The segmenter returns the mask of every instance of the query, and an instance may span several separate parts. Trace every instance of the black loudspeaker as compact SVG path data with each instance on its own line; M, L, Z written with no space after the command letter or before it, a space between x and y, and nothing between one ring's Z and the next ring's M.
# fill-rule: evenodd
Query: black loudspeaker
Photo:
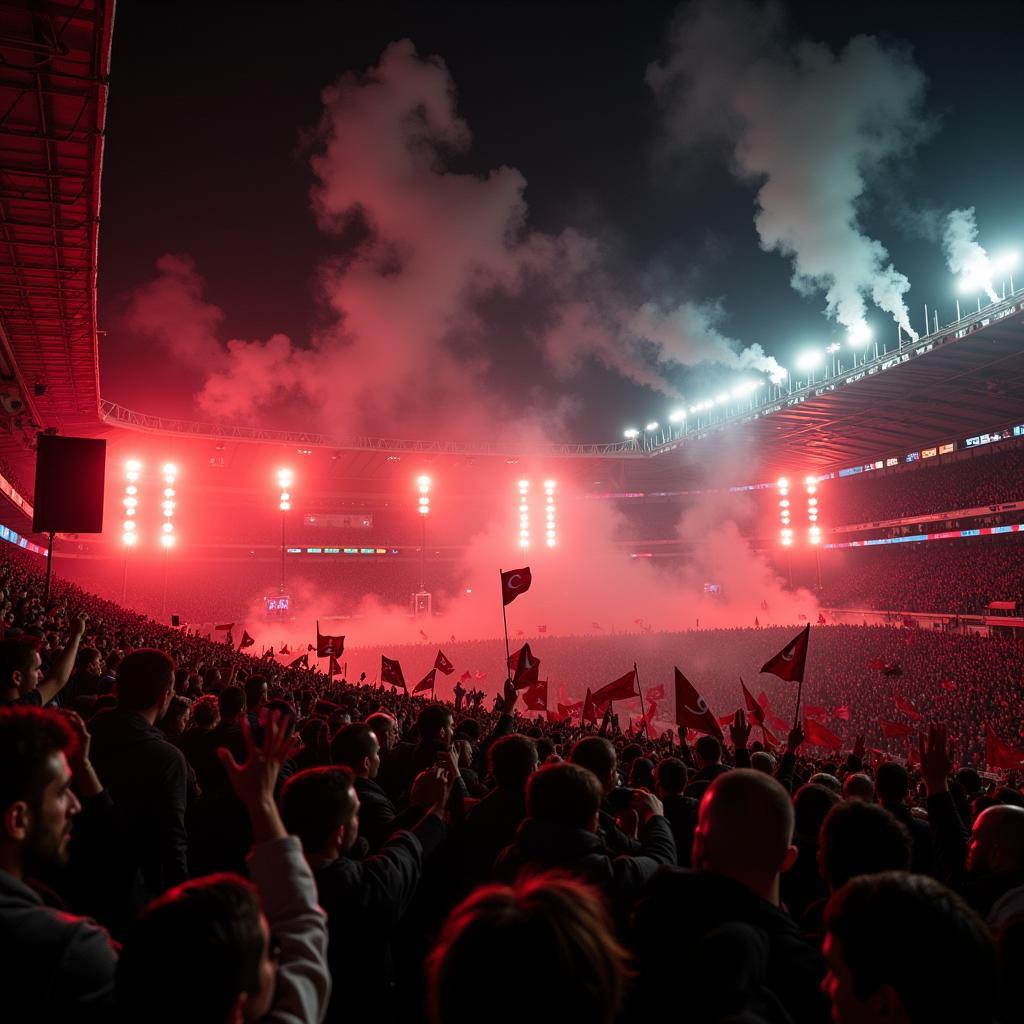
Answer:
M102 533L106 450L106 440L39 434L37 440L33 532Z

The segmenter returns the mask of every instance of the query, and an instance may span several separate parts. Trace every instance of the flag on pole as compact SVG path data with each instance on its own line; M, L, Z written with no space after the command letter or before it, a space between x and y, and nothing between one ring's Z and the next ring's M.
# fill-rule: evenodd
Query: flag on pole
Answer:
M899 695L894 694L894 702L896 707L903 712L915 722L921 721L924 718L911 701Z
M439 648L435 659L434 668L447 675L454 673L454 666Z
M530 587L532 580L531 569L528 567L500 572L502 590L503 606L507 606L521 594L526 592Z
M826 707L814 705L805 705L804 712L807 717L818 719L826 717L827 711Z
M706 702L680 670L675 667L676 725L714 736L720 739L724 738L722 731Z
M522 647L512 653L508 660L508 667L515 689L520 690L536 685L539 680L539 669L540 661L533 656L528 643L525 643Z
M912 726L896 722L879 717L878 722L884 737L891 738L898 738L908 736L913 734L914 730Z
M261 656L263 660L269 659L275 657L273 647L269 647Z
M466 682L472 679L472 675L467 669L459 678L459 682Z
M1018 770L1024 761L1024 750L1013 748L996 734L988 723L985 723L985 759L989 768L999 768L1009 770Z
M600 703L606 703L612 701L630 700L639 696L639 689L637 685L637 672L634 668L621 677L593 692L593 699Z
M786 647L762 666L761 672L771 673L784 680L802 682L803 678L808 647L810 623Z
M305 668L308 669L308 653L305 653L293 660L288 666L288 668L293 669Z
M234 628L235 622L225 624L215 625L214 629L217 631L223 631L230 632Z
M417 693L427 691L433 691L435 686L436 668L432 668L419 683L417 683L412 692Z
M824 726L808 718L804 718L803 725L804 738L805 742L811 745L839 751L843 745L841 739Z
M243 630L243 636L239 646L239 650L255 645L255 639L248 634L246 630Z
M597 709L590 689L588 688L586 692L584 703L581 714L581 721L588 721L593 723L597 723Z
M279 653L282 655L287 655L291 653L290 649L289 649L287 644L283 644L280 649Z
M407 690L407 686L402 671L399 661L388 658L382 654L380 677L382 684L387 684Z
M318 620L316 626L316 647L317 657L321 658L333 656L338 656L343 653L345 636L340 636L324 635L320 633Z
M343 675L342 669L335 656L331 655L329 662L329 675Z
M761 705L757 703L741 678L740 680L742 691L748 713L752 722L760 726L764 726L765 716L765 710Z
M647 700L662 700L666 699L666 694L664 684L659 684L656 686L648 689L645 694Z

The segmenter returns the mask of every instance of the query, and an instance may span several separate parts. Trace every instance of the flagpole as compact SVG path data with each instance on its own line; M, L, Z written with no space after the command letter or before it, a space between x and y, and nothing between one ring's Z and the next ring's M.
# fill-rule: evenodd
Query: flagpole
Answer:
M802 693L803 679L802 676L798 683L798 690L795 714L794 719L794 729L798 727L799 723L799 715Z
M637 663L634 661L634 673L637 687L640 697L644 731L649 741L650 738L649 731L647 725L645 706L642 688L639 682L638 669Z
M504 586L502 583L502 612L506 653L506 678L509 678L509 669L510 653L508 632L506 610L506 605L504 599ZM502 571L499 567L499 579L502 580Z

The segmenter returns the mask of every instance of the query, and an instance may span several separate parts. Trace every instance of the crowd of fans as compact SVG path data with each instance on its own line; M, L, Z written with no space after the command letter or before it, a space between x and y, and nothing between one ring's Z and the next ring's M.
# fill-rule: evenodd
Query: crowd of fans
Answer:
M0 972L5 1020L288 1021L579 1022L1009 1022L1024 1019L1014 979L1024 962L1024 802L1018 774L989 775L965 738L982 718L1007 735L1019 732L1020 644L906 629L827 626L813 630L804 696L808 714L843 722L843 750L812 747L795 725L773 750L741 710L724 727L724 740L673 729L636 730L625 705L608 709L600 722L557 721L523 710L523 696L499 673L482 700L462 691L448 703L290 668L154 622L55 579L48 598L36 568L9 553L0 575L5 638L0 643ZM741 704L711 666L759 663L792 636L792 628L684 633L664 640L718 713ZM537 642L541 659L577 684L610 681L625 650L653 660L656 638L642 635ZM853 731L891 707L894 690L924 716L912 758L886 757ZM792 684L764 681L773 718L791 714ZM457 642L448 653L457 666L475 653ZM660 666L645 673L644 687L669 678Z
M982 449L972 458L951 460L949 456L920 461L910 470L862 473L824 484L821 490L822 508L826 510L828 523L841 524L866 523L962 509L975 508L1024 498L1021 482L1024 478L1024 446L1006 440L998 446Z
M970 614L983 613L990 601L1013 601L1024 604L1024 539L1019 535L1001 536L913 543L821 552L822 604L833 607ZM815 581L814 566L804 565L805 573L795 581L813 588Z

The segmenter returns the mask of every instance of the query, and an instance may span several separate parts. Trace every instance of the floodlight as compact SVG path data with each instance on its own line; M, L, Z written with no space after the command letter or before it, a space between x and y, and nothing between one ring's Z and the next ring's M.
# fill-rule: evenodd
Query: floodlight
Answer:
M627 428L624 432L624 436L627 440L631 440L636 438L639 434L639 430L635 428Z
M549 492L555 490L556 482L553 480L546 480L544 483L545 490Z
M166 549L175 545L175 538L173 534L167 533L160 536L161 543Z
M138 492L138 488L133 484L129 484L125 489L125 494L131 496L135 496Z
M162 529L164 533L172 533L174 528L171 522L167 521L162 524Z
M277 479L279 486L284 487L289 487L293 479L293 474L291 470L286 468L278 470Z
M426 475L420 475L417 479L417 484L421 487L430 487L431 483L431 478Z
M125 532L122 536L122 541L127 546L134 546L137 542L137 535L132 532Z
M805 371L810 370L822 364L824 360L824 354L819 350L807 350L800 354L797 360L797 369Z
M138 472L142 467L141 462L132 458L125 463L125 467L128 472Z
M780 488L784 488L788 487L788 480L784 477L780 477L777 482L777 486Z
M124 521L123 526L123 530L126 532L131 532L135 530L137 525L133 520L129 519Z
M669 417L669 421L673 423L678 423L686 419L686 411L682 409L677 409L670 413Z
M123 504L125 508L130 509L134 509L137 505L137 499L134 497L127 497L123 499Z
M859 347L864 347L869 343L872 337L872 331L869 325L862 320L849 329L847 340L852 346Z
M813 476L814 475L810 475L805 478L805 484L809 486L815 485L817 482L817 477Z
M279 504L279 509L282 511L287 511L291 509L290 502L286 501L281 501Z
M993 260L993 266L998 271L1007 271L1012 268L1017 264L1019 254L1015 251L1010 250L1002 253Z
M521 479L518 483L519 488L522 492L529 488L529 481L525 479Z
M656 421L652 421L647 423L645 429L648 432L652 432L658 430L660 424Z
M176 475L176 468L175 464L171 463L166 463L162 468L162 472L166 475Z
M829 354L834 354L842 349L840 343L832 343L826 347L825 351Z

